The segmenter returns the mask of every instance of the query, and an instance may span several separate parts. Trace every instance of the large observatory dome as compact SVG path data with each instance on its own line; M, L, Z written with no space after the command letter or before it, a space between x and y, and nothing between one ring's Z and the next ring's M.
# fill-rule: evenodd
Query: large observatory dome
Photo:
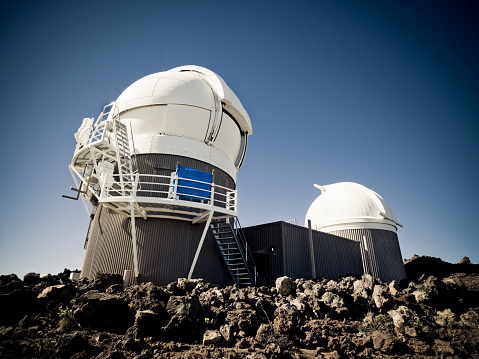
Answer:
M323 232L332 232L340 230L355 229L363 228L388 230L393 232L397 232L397 226L402 226L399 222L393 210L379 194L366 187L356 183L345 182L322 186L314 185L322 191L321 195L317 197L308 210L305 221L306 227L310 218L312 227Z
M246 150L248 135L253 134L250 118L237 97L220 76L209 70L198 66L182 66L168 71L152 74L142 78L132 84L117 98L116 105L121 119L132 132L135 154L150 154L157 153L184 156L209 163L225 171L234 179L242 163Z

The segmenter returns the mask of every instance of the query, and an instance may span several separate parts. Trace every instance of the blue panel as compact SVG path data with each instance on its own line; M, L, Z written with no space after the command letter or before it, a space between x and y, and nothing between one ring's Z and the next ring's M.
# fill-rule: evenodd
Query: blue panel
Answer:
M207 200L210 199L210 194L212 178L212 174L187 167L177 165L178 185L176 189L176 193L180 196L180 199ZM195 182L196 181L206 182L205 183Z

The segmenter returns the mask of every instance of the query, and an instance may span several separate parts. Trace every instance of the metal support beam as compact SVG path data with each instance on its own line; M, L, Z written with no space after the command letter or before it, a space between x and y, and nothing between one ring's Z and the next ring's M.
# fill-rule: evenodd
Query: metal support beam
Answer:
M309 239L310 249L311 262L312 272L312 279L316 279L316 272L315 261L314 248L312 234L312 230L311 221L309 218L308 220Z
M204 213L197 217L192 221L192 224L195 224L203 220L210 215L211 211L205 211Z
M215 211L210 211L208 218L206 222L204 230L201 238L194 258L189 272L188 275L188 279L191 279L193 273L195 268L196 264L198 258L205 238L209 228L214 212Z
M133 252L134 272L136 278L138 278L139 273L138 264L137 242L136 234L135 217L135 212L134 203L130 203L131 219L131 230L132 238Z
M360 248L362 260L363 270L364 274L369 274L371 273L370 268L368 250L368 248L365 235L363 238L359 240L360 244Z

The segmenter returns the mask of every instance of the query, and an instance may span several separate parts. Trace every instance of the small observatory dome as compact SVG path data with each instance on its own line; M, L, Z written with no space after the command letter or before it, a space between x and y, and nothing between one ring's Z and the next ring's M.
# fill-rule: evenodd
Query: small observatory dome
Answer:
M136 154L148 154L157 153L184 156L209 163L223 170L235 180L237 171L241 167L247 147L247 136L253 133L250 118L237 97L220 76L209 70L198 66L182 66L170 70L149 75L138 80L123 91L116 101L117 111L109 116L115 116L119 113L122 122L132 131L133 141L129 146L134 146Z
M321 195L317 197L311 205L306 215L305 226L308 226L308 219L310 219L312 228L327 233L344 230L353 229L378 229L391 231L396 233L398 226L402 226L399 222L393 210L380 195L368 188L359 184L350 182L343 182L334 184L322 186L314 185L321 190Z

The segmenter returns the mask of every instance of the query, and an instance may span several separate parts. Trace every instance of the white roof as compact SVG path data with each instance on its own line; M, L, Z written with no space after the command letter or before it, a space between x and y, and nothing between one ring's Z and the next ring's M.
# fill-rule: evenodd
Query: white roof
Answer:
M304 226L308 226L308 219L310 219L313 228L324 232L331 232L346 229L368 228L375 229L384 229L396 232L398 226L402 226L399 222L394 212L387 202L378 194L370 189L357 183L347 182L342 182L323 186L315 185L322 192L311 205L307 213Z
M144 77L138 80L128 87L118 98L116 102L121 114L123 112L131 109L145 106L167 104L189 105L206 109L215 110L216 105L216 101L221 102L225 110L229 112L244 132L252 135L252 127L250 119L246 111L238 98L221 77L206 68L197 66L182 66L163 72L155 73Z

